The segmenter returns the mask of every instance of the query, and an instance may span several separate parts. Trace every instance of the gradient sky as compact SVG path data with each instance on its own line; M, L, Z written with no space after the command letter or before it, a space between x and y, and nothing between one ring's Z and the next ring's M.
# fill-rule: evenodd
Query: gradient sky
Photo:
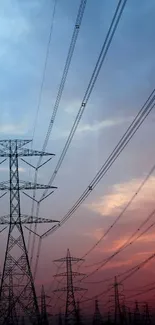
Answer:
M54 182L58 188L55 192L41 207L40 216L49 217L60 220L82 193L102 165L153 89L155 84L155 46L154 41L155 19L155 0L128 0L122 18L86 109L59 173ZM36 0L19 1L3 0L0 6L0 111L0 138L31 138L33 133L38 100L53 10L54 1ZM155 127L155 115L153 111L107 174L88 198L67 223L53 235L46 238L43 243L37 278L37 285L44 284L48 287L56 270L52 262L54 259L65 256L68 246L73 255L79 257L85 254L106 230L125 206L155 162ZM101 48L117 2L113 0L88 0L83 20L62 98L48 145L46 150L56 154L52 161L40 171L39 182L46 183L53 171L79 108ZM41 150L53 108L63 70L80 0L58 0L56 10L42 99L36 126L33 148ZM93 268L88 268L84 266L101 260L113 253L133 232L154 208L155 186L155 176L152 175L132 205L109 234L87 258L86 262L81 268L81 272L90 272ZM119 273L142 261L154 251L155 234L153 229L131 247L116 257L101 270L89 279L89 281L101 280ZM126 284L134 288L135 284L140 285L154 279L153 267L153 261ZM33 179L33 174L26 165L22 164L20 175L22 179ZM89 291L86 296L101 292L106 286L103 282L103 287L88 285ZM31 201L22 197L23 213L31 213ZM0 166L0 180L8 179L8 168L5 164ZM1 201L1 214L8 213L8 197ZM1 255L4 252L6 233L1 235ZM42 232L47 229L43 226Z

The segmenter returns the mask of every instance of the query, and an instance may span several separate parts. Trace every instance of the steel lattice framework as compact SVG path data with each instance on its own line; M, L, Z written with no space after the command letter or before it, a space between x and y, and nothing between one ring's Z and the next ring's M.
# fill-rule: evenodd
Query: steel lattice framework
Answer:
M39 184L35 184L28 182L23 182L19 180L19 174L18 161L19 157L28 156L41 156L53 155L44 152L34 151L36 150L23 149L23 146L30 142L30 140L1 140L0 145L2 148L0 151L0 157L7 157L3 161L9 158L9 170L10 176L8 181L0 183L0 190L9 191L10 195L10 215L4 216L0 218L0 225L4 224L9 226L9 231L7 240L7 244L2 275L0 289L0 324L5 324L14 325L18 324L19 320L23 315L33 324L40 324L40 316L34 283L29 261L23 230L23 224L29 224L38 222L41 223L47 222L46 223L56 222L58 221L42 218L36 218L32 216L21 215L20 198L20 190L27 189L44 189L48 186ZM51 188L55 187L48 187Z
M70 253L69 248L67 251L67 255L65 258L61 258L58 260L53 261L56 262L65 262L66 264L66 272L54 275L56 276L54 277L62 277L66 276L67 278L67 286L63 288L54 290L54 292L62 291L67 293L66 302L65 320L65 324L67 325L76 324L78 323L78 313L76 304L75 300L75 296L74 293L76 292L80 292L86 290L86 289L80 287L74 286L73 281L73 277L82 276L84 276L84 274L77 272L73 272L72 267L72 263L75 262L83 261L83 259L77 258L71 256Z

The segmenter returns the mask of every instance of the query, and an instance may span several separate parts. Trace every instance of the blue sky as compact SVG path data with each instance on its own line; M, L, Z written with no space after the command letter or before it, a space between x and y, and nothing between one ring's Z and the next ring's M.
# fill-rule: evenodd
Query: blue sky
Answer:
M69 150L55 182L58 188L54 195L43 204L41 210L41 216L52 216L59 219L65 214L95 175L115 145L153 89L155 82L155 46L154 42L155 18L155 2L151 0L128 0L123 15L90 99ZM33 131L50 27L54 1L40 0L22 2L18 0L6 0L1 2L0 9L0 19L1 23L0 34L0 103L1 107L0 124L0 138L32 138ZM64 226L44 243L44 251L52 246L56 247L50 255L50 262L42 255L42 264L45 268L50 278L53 259L65 254L67 247L73 249L73 255L83 255L110 223L115 214L120 210L154 162L155 117L153 111L127 148L86 202ZM47 182L55 166L77 113L102 45L116 5L114 0L88 0L64 91L47 150L56 154L51 163L40 172L39 181L43 183ZM33 147L41 150L46 133L61 78L80 1L76 0L58 0L56 10L50 49L41 105L37 121ZM127 235L129 224L133 230L139 219L133 218L131 225L129 212L125 224L119 224L117 230L107 241L107 245L114 245L118 232L120 238ZM153 201L148 198L154 189L154 177L145 192L148 206L152 207ZM95 255L90 256L90 260L101 260L104 249L103 243L102 251L97 251ZM21 176L26 179L29 175L29 170L22 164ZM7 164L0 171L0 176L2 180L7 177ZM28 214L27 207L27 199L23 199L23 208ZM5 214L7 199L3 199L2 208ZM110 205L116 199L116 205L112 210L108 210ZM134 211L141 208L142 197ZM44 270L40 267L38 278L42 276ZM137 249L139 254L143 248L143 243ZM100 210L101 202L104 212ZM120 230L124 226L123 235ZM125 198L120 200L117 196Z

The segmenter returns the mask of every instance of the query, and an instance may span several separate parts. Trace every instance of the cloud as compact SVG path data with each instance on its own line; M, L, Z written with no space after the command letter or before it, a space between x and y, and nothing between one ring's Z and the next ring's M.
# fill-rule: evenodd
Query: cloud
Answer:
M81 102L82 101L74 100L70 102L65 105L64 111L70 115L75 115L76 112L78 112L80 105L81 107Z
M134 194L139 187L143 180L138 178L139 179L132 179L131 181L119 184L115 184L112 188L110 193L102 197L95 202L93 202L86 206L90 209L104 216L115 216L122 211ZM143 209L148 208L148 204L154 202L154 194L153 190L155 189L155 178L153 175L145 184L143 188L139 194L137 196L133 204L130 205L130 211L136 208ZM141 202L143 202L143 207L141 203Z
M25 128L25 124L23 123L19 124L9 123L8 124L4 124L0 125L0 134L15 135L23 135L27 133L27 130Z
M107 248L104 247L104 249L102 248L97 249L105 253L113 253L118 250L125 244L128 242L129 244L128 239L131 237L129 236L124 236L120 238L113 241L112 243L110 242L108 246L106 246ZM144 244L150 243L154 243L155 239L155 234L153 233L149 233L151 234L145 234L141 236L141 237L136 240L136 243L146 243ZM150 252L140 252L135 255L148 255L152 253Z
M18 2L14 0L14 6L12 6L12 2L9 0L7 0L2 3L0 14L1 25L0 34L1 49L0 50L0 56L4 55L6 52L9 53L9 50L12 45L18 43L19 43L20 38L22 40L24 36L28 34L30 29L28 22L24 17L21 12L18 6Z
M75 134L76 137L83 136L84 134L88 134L98 132L106 128L114 127L127 122L132 120L130 119L132 118L125 118L127 119L121 118L117 119L117 118L115 119L106 119L101 121L97 121L92 124L86 123L87 124L82 124L79 126L78 127ZM69 136L70 130L62 130L61 128L61 132L59 129L55 128L54 137L56 139L65 138ZM72 113L74 111L73 109Z
M115 118L113 119L107 119L100 121L96 121L95 123L91 124L84 124L79 127L77 131L78 134L91 132L96 132L106 128L113 127L122 124L131 120L131 118Z
M96 240L98 241L101 237L102 236L104 235L104 231L103 228L100 228L96 229L92 232L87 232L83 234L84 236L91 237L92 239L92 237Z

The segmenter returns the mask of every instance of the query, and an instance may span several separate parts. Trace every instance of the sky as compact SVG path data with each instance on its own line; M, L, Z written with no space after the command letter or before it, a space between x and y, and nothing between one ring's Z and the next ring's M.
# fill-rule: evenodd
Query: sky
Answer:
M58 188L51 197L42 203L39 216L60 220L80 196L101 167L131 122L154 88L155 80L155 45L153 41L155 25L155 0L128 0L115 35L88 103L70 147L54 183ZM46 72L39 112L36 119L39 97L54 5L54 1L44 0L19 1L3 0L0 6L0 19L1 23L0 34L0 139L26 138L31 139L34 132L33 148L41 150L46 134L59 86L80 2L79 0L57 0ZM48 288L57 269L53 260L66 256L67 247L73 256L81 257L96 243L126 205L133 195L154 164L155 160L154 146L155 134L155 114L153 110L126 148L89 197L67 222L56 232L43 240L36 282L37 287L43 284ZM46 150L55 154L52 160L40 170L38 177L40 183L46 184L53 172L82 101L86 89L102 46L118 1L108 0L88 0L68 75L51 135ZM99 262L113 254L136 229L154 208L155 182L155 176L153 173L134 201L115 226L105 238L87 257L85 263L80 267L81 272L88 273L95 269L91 264ZM108 276L113 277L142 261L154 252L155 233L153 226L148 233L141 237L138 241L114 258L103 268L85 281L92 281L105 280ZM154 279L153 260L136 275L126 282L125 289L133 289ZM108 287L103 281L103 285L81 284L88 288L87 297L92 296ZM33 180L33 173L28 166L20 161L20 178ZM21 195L22 212L30 215L32 202ZM5 162L0 168L0 177L2 181L8 178L8 166ZM8 213L8 196L1 200L1 215ZM4 255L6 232L1 234L1 255ZM39 227L40 234L46 230L45 226ZM153 216L147 227L155 221ZM36 160L30 159L35 164Z

